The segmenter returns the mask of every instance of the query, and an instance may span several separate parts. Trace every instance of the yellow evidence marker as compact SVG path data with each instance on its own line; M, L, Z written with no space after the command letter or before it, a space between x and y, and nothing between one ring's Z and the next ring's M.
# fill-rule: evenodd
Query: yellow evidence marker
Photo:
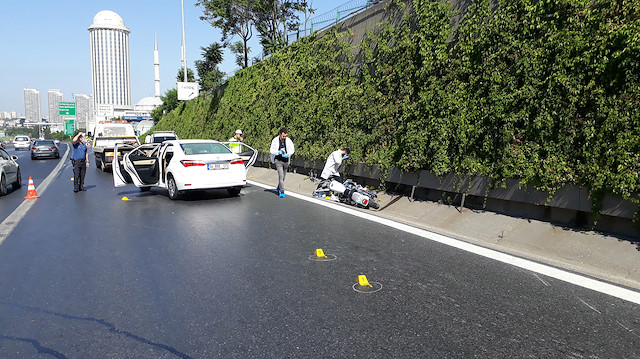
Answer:
M126 197L122 197L122 201L130 201L130 199L129 198L125 196Z
M367 286L372 287L372 286L368 281L365 275L359 275L358 278L358 282L360 286Z
M322 249L316 249L315 254L318 258L327 258L327 257L324 253Z

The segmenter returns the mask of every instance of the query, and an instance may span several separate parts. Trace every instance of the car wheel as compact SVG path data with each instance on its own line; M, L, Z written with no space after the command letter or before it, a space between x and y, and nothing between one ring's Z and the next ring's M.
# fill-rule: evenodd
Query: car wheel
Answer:
M169 197L172 200L176 200L179 196L179 194L175 180L172 175L168 175L168 181L167 186Z
M0 196L2 196L6 195L8 191L4 174L0 177Z
M229 195L233 197L238 196L241 191L241 187L230 187L232 188L227 188L227 191Z
M14 189L18 189L21 188L21 182L22 180L21 173L20 169L18 169L17 174L16 182L12 184L12 185Z

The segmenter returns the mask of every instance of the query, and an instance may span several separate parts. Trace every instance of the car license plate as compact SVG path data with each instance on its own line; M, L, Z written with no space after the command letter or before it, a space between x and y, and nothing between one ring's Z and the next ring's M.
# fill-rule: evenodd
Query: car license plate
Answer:
M207 164L208 171L209 170L222 170L230 168L228 163L215 163L213 164Z

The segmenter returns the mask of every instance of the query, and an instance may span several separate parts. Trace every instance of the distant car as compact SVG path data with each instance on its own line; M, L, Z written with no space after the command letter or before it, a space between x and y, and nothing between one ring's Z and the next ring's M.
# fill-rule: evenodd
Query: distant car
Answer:
M22 135L19 135L14 137L13 142L14 148L16 151L20 149L24 149L29 150L31 143L30 137Z
M0 196L5 196L8 192L8 186L10 183L15 190L21 187L21 180L22 182L21 174L19 166L17 162L18 156L12 155L14 156L9 155L4 149L0 149Z
M161 143L168 140L177 140L178 138L174 131L155 131L148 135L147 135L145 139L145 143Z
M0 141L0 149L3 149L7 148L4 146L6 146L4 141Z
M147 190L154 186L168 189L169 199L177 199L185 191L226 188L230 196L236 196L246 184L246 176L247 168L253 164L257 156L257 151L251 148L253 155L250 160L245 164L238 154L232 153L228 147L218 141L210 140L172 140L159 143L143 144L132 149L122 157L122 164L118 158L114 157L112 164L114 184L117 188L131 182L142 190Z
M57 146L58 145L60 144L60 140L59 139L55 139L54 142Z
M56 159L60 157L59 149L53 140L35 140L31 148L31 159L33 160L37 158L46 157L56 158Z

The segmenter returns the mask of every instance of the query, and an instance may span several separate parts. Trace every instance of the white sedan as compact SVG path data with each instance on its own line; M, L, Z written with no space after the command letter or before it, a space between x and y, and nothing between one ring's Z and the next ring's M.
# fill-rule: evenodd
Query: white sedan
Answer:
M112 162L114 184L117 188L131 183L145 191L153 187L167 188L170 199L177 199L183 192L191 190L202 190L226 188L229 194L233 196L238 195L242 187L246 185L246 178L247 168L253 164L257 156L257 151L244 144L249 151L242 154L233 153L226 143L210 140L172 140L161 143L144 144L133 148L122 157L121 163L116 155ZM245 154L251 154L244 160L241 156ZM118 147L128 145L118 145L114 152L119 152Z
M13 189L17 189L21 187L21 174L19 166L17 162L18 156L13 155L9 155L4 149L0 148L0 196L5 196L8 192L8 185L11 184Z

